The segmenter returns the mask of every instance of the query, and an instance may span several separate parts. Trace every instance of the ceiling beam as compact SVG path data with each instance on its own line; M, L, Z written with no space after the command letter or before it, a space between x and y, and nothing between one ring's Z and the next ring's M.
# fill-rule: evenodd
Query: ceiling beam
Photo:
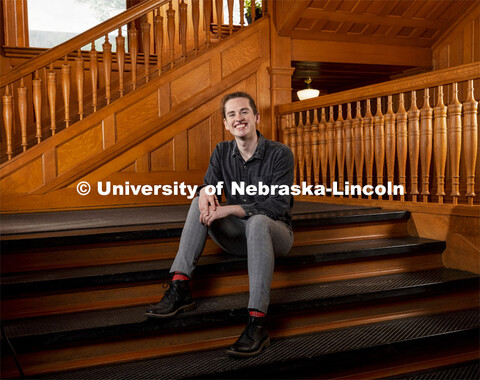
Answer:
M288 35L294 28L297 24L304 12L308 7L313 0L294 0L291 6L287 13L285 14L283 19L279 21L279 25L277 26L278 34L283 35Z

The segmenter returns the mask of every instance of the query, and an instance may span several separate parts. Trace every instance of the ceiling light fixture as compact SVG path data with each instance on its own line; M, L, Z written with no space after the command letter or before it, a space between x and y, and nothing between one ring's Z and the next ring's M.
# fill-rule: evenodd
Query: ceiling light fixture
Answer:
M304 80L306 84L306 88L301 90L297 91L298 99L303 100L318 97L320 92L320 91L316 89L312 89L309 84L313 81L310 77Z

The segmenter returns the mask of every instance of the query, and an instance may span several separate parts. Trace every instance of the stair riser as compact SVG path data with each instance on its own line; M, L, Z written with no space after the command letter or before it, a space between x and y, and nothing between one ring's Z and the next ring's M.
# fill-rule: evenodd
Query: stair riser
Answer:
M244 325L235 325L212 328L160 336L151 336L123 341L111 342L20 355L20 360L26 374L31 376L69 369L80 368L96 365L121 362L226 346L234 342L242 330ZM448 292L444 294L426 298L422 297L383 304L376 304L324 312L319 311L306 314L298 314L280 316L271 323L270 328L272 338L285 337L299 334L317 332L390 320L475 308L479 307L478 292L474 291ZM5 361L2 366L2 377L16 377L16 370Z
M173 259L177 251L179 238L168 238L161 241L128 241L120 243L101 243L94 245L23 250L16 252L6 250L2 251L1 268L2 274L55 269L96 266L123 263L169 259ZM305 246L315 244L322 244L373 239L390 238L408 236L406 221L388 221L335 226L320 226L316 228L301 228L295 230L295 239L294 246ZM208 239L203 255L213 255L223 252L212 240Z
M26 318L35 316L59 314L118 307L139 305L158 302L165 290L160 283L151 284L132 284L128 287L122 286L99 289L91 289L71 293L47 294L39 294L35 296L16 297L2 301L2 319ZM337 264L314 264L297 267L277 267L272 282L272 288L281 288L293 286L374 276L381 274L400 273L432 269L442 267L441 255L437 253L430 253L425 255L402 257L395 257L366 261L353 261ZM248 292L248 275L243 271L228 274L224 274L220 277L214 277L210 275L199 275L193 278L192 285L194 296L212 296Z

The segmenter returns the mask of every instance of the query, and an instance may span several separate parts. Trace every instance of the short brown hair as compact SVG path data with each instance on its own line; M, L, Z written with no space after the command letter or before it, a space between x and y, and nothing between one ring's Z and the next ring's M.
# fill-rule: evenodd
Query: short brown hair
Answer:
M238 91L240 92L235 92L225 95L222 99L221 103L221 107L222 113L224 118L226 118L225 106L226 102L232 99L239 98L245 98L249 100L249 104L252 109L254 114L257 115L258 111L254 100L248 93L242 92Z

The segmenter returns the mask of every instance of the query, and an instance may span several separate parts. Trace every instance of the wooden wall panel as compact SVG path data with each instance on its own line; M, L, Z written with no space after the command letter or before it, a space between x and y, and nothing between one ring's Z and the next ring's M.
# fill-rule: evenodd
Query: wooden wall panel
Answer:
M140 120L145 121L157 116L158 116L159 102L157 90L144 98L142 101L135 104L118 113L116 117L116 131L117 141L125 137Z
M157 149L151 152L150 157L151 155L151 171L172 171L174 168L174 147L173 140L171 140L165 144Z
M187 131L188 151L188 169L193 170L197 170L201 169L205 170L208 166L210 154L210 135L209 120L205 120Z
M250 62L259 57L260 57L260 34L258 33L245 39L229 49L225 50L221 55L222 69L222 76L223 78Z
M42 156L21 168L11 175L0 181L0 186L2 195L9 194L23 194L31 192L43 184L43 163Z
M58 175L73 167L77 164L85 159L103 151L103 134L102 125L98 125L73 139L61 145L57 149L57 161Z
M201 91L207 88L211 84L210 79L210 66L209 62L206 62L195 69L189 72L182 77L171 82L171 106L174 107L196 95Z

